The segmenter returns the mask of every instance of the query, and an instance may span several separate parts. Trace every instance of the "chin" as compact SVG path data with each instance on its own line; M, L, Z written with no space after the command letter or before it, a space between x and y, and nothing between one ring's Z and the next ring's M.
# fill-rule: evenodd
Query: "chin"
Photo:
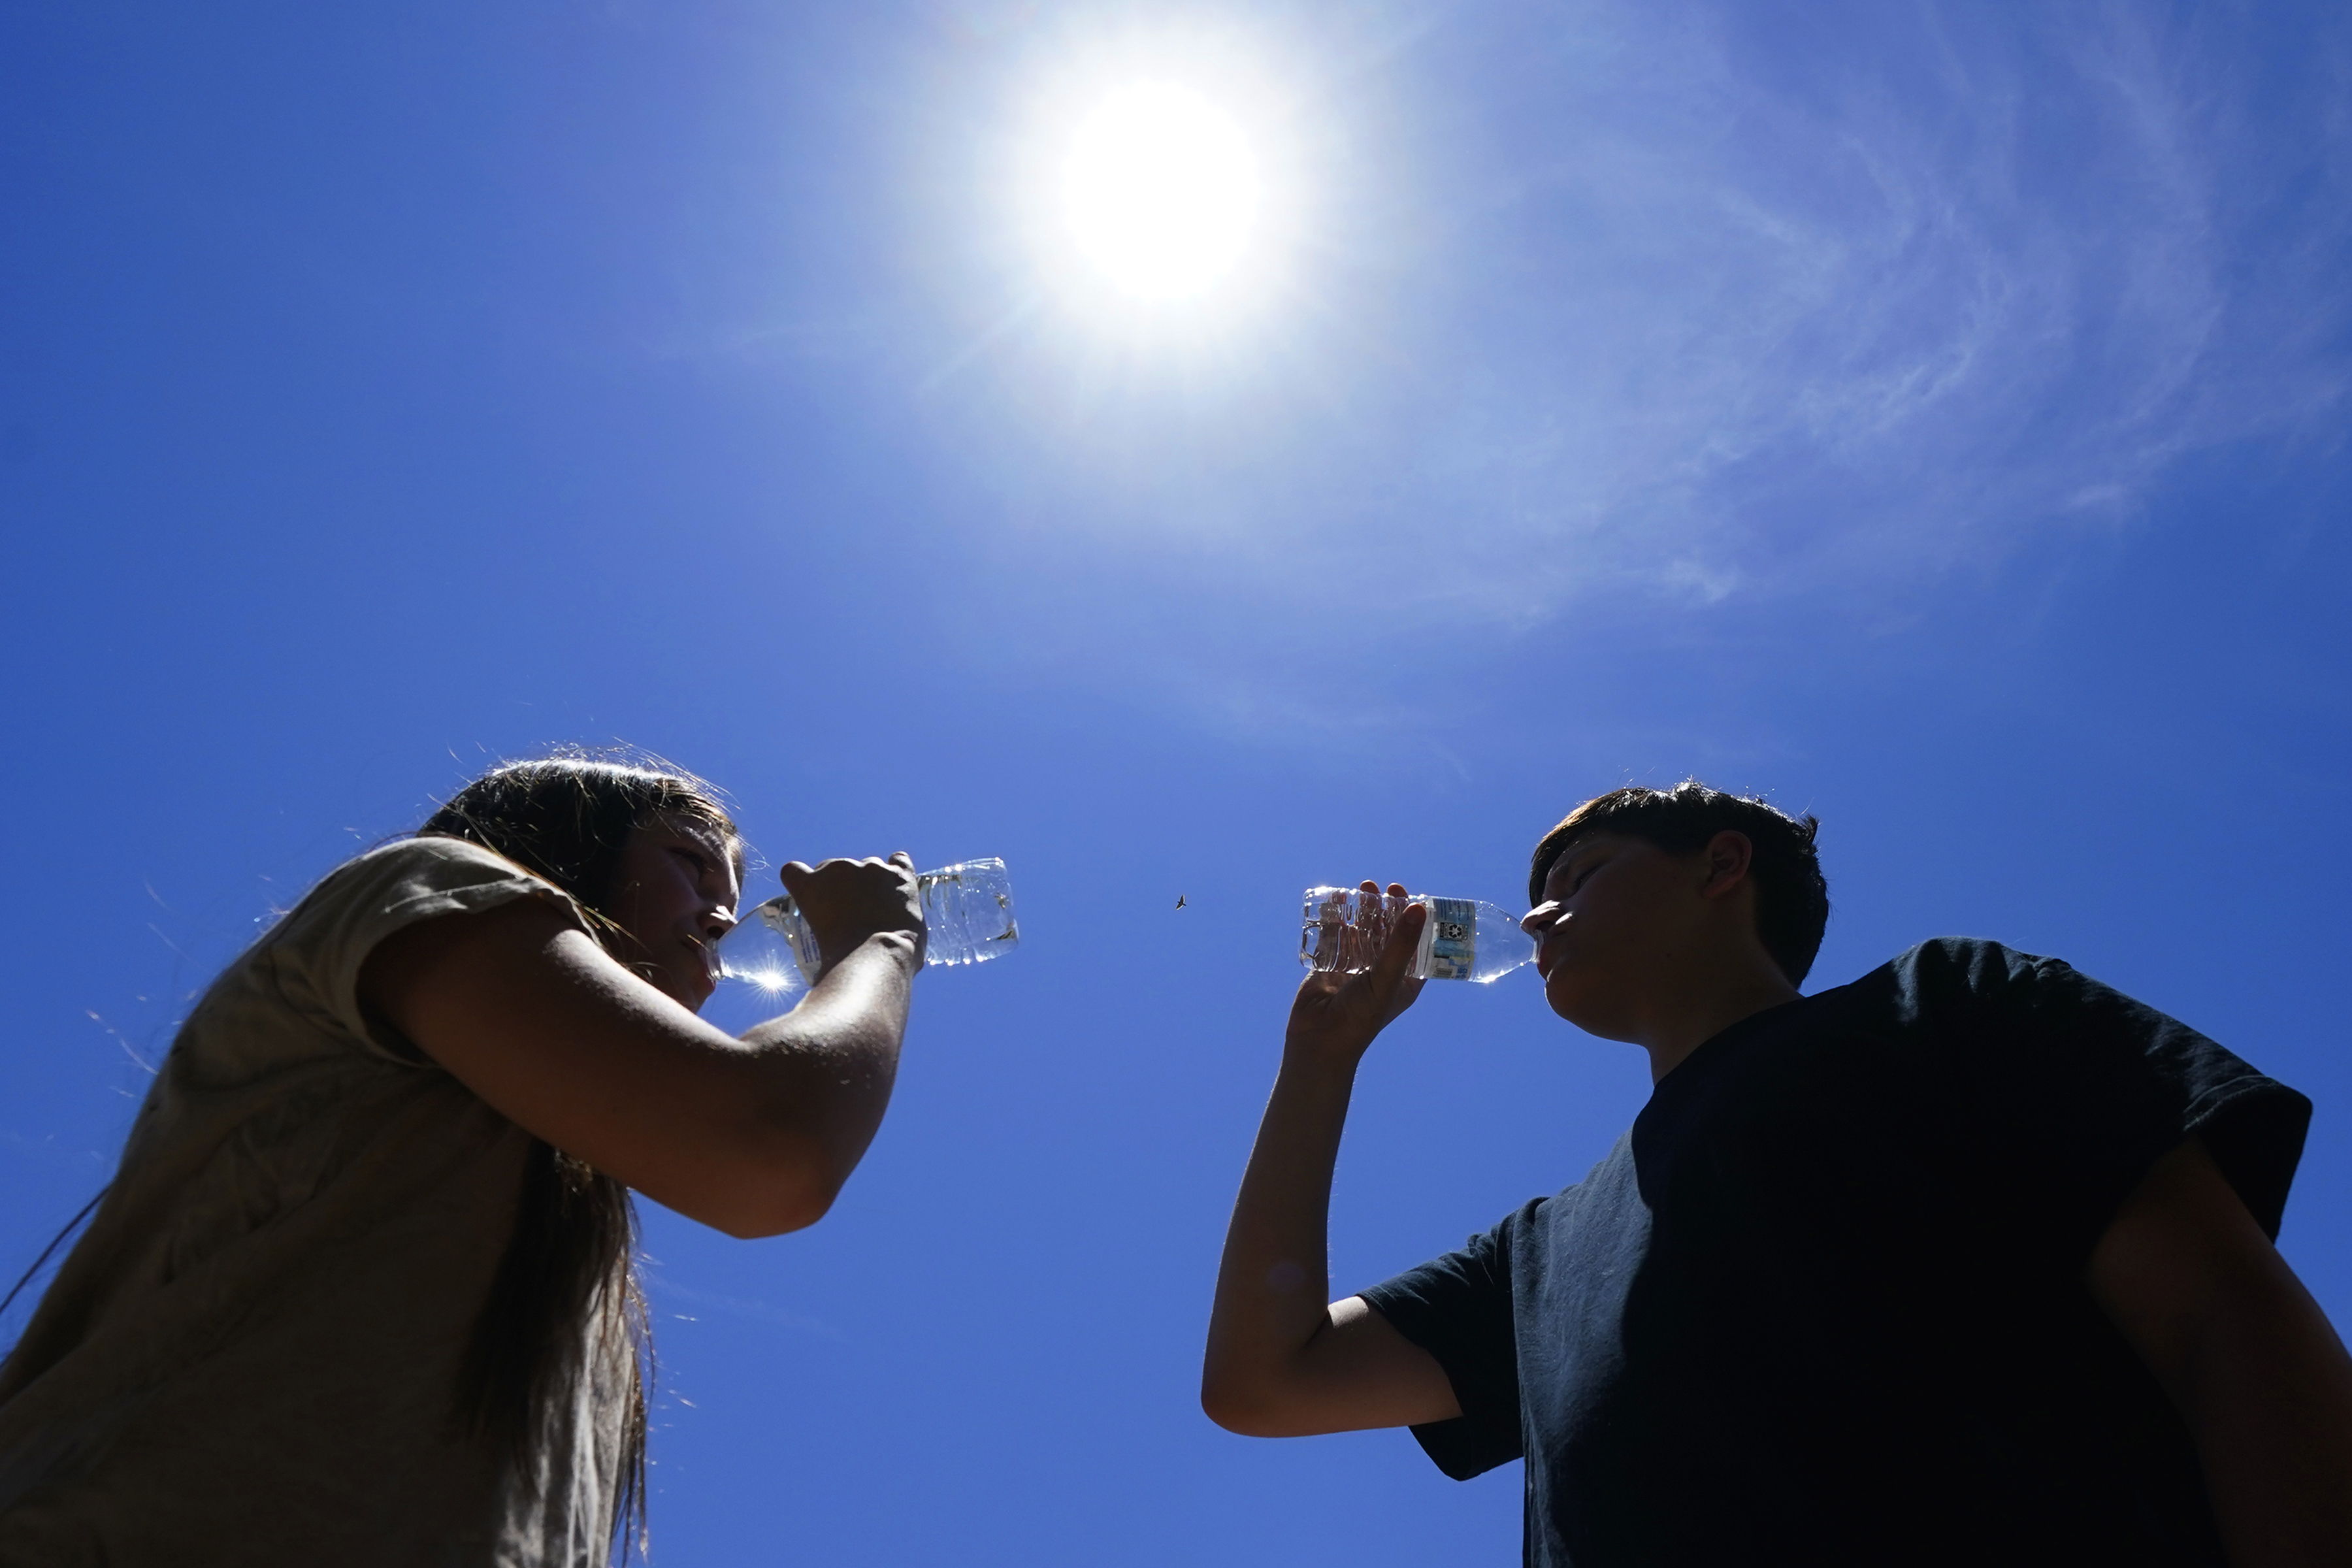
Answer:
M1556 967L1544 980L1544 988L1547 1003L1556 1014L1570 1023L1578 1023L1577 1013L1586 1010L1579 1005L1578 989L1566 973L1564 965Z
M1546 985L1546 999L1554 1014L1579 1029L1601 1037L1611 1037L1606 1021L1609 1012L1601 1000L1557 973Z

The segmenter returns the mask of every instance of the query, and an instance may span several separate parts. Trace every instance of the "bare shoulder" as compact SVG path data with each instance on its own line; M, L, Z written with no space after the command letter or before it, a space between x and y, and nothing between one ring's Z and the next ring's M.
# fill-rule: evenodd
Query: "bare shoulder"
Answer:
M414 923L388 935L372 951L361 967L357 989L362 1005L401 1024L421 989L458 971L494 971L527 956L555 963L581 962L587 954L566 952L562 938L568 934L588 952L597 951L569 913L541 899L519 899L483 910L455 912Z

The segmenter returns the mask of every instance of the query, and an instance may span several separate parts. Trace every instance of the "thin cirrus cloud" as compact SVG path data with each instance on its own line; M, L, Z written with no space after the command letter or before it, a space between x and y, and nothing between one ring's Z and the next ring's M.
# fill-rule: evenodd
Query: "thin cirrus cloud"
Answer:
M1328 185L1262 342L1231 348L1226 385L1195 362L1175 393L1143 368L1072 353L1037 324L991 341L929 413L1031 526L1081 542L1108 569L1146 559L1155 587L1272 604L1374 595L1423 618L1538 623L1595 592L1636 591L1690 607L1910 583L2053 531L2129 523L2182 455L2251 438L2323 442L2346 390L2347 26L2330 16L2159 18L2141 9L1849 8L1813 14L1800 31L1733 10L1622 5L1448 13L1348 78L1326 71L1297 123L1341 125L1298 165Z
M2180 454L2271 432L2313 432L2343 395L2342 312L2332 283L2346 252L2341 163L2299 153L2315 144L2340 157L2340 139L2313 134L2340 112L2341 94L2326 72L2310 97L2263 103L2256 61L2231 58L2212 37L2154 37L2136 17L2112 11L2093 26L1962 39L1924 26L1905 41L1926 57L1899 82L1865 54L1795 94L1726 47L1711 53L1696 95L1728 134L1643 151L1701 243L1685 250L1684 287L1625 291L1629 314L1676 370L1635 403L1664 437L1634 464L1616 464L1594 513L1633 521L1682 551L1653 569L1689 573L1704 596L1800 586L1941 563L2082 516L2128 515ZM1647 201L1627 217L1637 229L1662 208Z

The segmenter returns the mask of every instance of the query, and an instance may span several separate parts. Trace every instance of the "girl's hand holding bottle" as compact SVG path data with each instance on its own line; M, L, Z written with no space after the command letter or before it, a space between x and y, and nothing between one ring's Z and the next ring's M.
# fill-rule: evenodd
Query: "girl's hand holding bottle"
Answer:
M916 937L915 960L928 966L971 964L1003 954L1018 945L1020 934L1003 860L984 858L916 875L909 857L900 852L887 860L831 860L813 869L797 861L782 868L786 893L748 910L714 952L721 984L703 1016L725 1028L742 1028L788 1010L804 987L821 979L832 963L877 931L905 931Z
M925 927L918 877L909 854L899 850L887 858L829 859L814 868L797 860L782 867L780 874L787 897L811 939L805 979L814 984L830 966L874 935L891 931L911 936L918 965L924 953ZM747 916L747 923L759 920L759 910Z

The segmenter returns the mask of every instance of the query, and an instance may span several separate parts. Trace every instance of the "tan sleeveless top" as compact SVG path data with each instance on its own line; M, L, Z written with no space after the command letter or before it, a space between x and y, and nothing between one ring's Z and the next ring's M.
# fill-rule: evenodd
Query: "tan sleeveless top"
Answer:
M453 839L416 838L377 848L334 871L213 984L180 1032L136 1120L113 1185L0 1373L0 1563L14 1568L161 1563L572 1565L607 1562L628 1390L626 1344L582 1324L581 1372L554 1409L534 1475L515 1475L454 1422L457 1370L513 1226L529 1137L377 1019L363 1018L355 994L361 965L378 942L415 921L535 897L580 911L552 886L486 849Z

